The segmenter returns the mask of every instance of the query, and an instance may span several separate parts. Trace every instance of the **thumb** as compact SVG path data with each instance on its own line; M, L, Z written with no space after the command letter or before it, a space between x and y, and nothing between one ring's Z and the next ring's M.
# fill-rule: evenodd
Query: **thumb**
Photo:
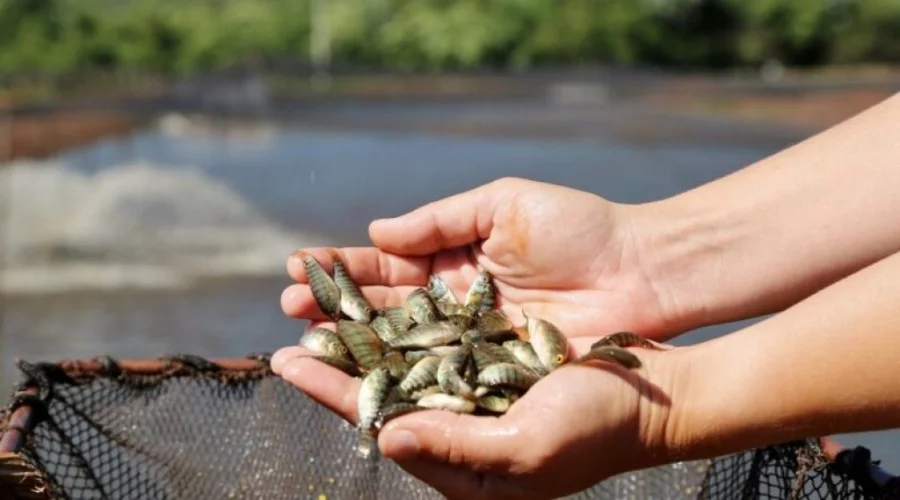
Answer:
M503 418L487 418L438 410L418 412L400 417L388 423L380 434L383 454L392 460L409 462L423 460L434 463L458 467L475 472L505 474L517 468L516 464L528 455L521 443L528 441L524 435L525 430L514 421L509 422Z
M438 251L467 245L488 237L492 229L495 210L503 198L512 193L506 186L510 181L500 180L428 204L399 217L373 221L369 228L370 238L376 246L390 253L411 256L424 256Z

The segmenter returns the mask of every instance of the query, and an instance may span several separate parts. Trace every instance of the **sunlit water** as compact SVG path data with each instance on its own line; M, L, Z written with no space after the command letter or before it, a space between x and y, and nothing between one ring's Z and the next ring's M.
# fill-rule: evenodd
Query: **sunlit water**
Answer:
M18 162L0 170L0 220L4 220L4 266L0 280L5 296L3 322L3 385L8 389L16 375L11 359L45 360L110 354L119 357L153 357L174 352L188 352L208 356L238 356L294 344L304 324L282 317L278 296L288 281L284 274L285 257L296 248L312 245L366 245L369 220L396 215L427 202L506 176L520 176L592 191L615 201L636 202L667 197L723 175L773 152L757 148L702 145L628 147L609 140L571 141L452 138L412 133L326 132L297 128L199 129L175 116L154 127L60 155L51 161ZM900 471L900 440L894 431L842 437L842 443L868 445L890 470ZM676 341L689 344L734 330L742 324L702 329Z

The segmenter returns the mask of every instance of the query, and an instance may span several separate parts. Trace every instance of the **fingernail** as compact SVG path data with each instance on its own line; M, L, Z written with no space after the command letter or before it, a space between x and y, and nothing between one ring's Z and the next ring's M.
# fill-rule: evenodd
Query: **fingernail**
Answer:
M415 435L411 432L407 430L396 430L388 433L385 454L395 458L411 458L417 456L419 451L418 441Z

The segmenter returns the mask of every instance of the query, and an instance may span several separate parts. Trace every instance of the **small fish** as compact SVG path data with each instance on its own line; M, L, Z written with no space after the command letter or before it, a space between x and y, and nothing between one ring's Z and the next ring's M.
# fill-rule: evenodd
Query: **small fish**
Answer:
M642 364L639 358L629 351L623 348L616 346L601 346L590 350L589 352L576 359L576 362L581 363L593 360L600 360L615 363L629 369L635 369L640 368Z
M390 375L387 368L380 367L372 370L363 378L358 395L357 410L359 421L357 427L359 435L359 442L357 448L358 455L365 458L370 456L372 452L377 450L375 423L390 393L391 388Z
M409 370L409 366L405 360L404 356L398 351L389 351L383 356L382 363L388 370L393 379L398 381L403 379Z
M465 305L478 312L483 312L493 309L495 304L495 294L492 281L493 281L493 276L480 265L477 266L478 274L468 289L465 300Z
M502 347L495 344L491 344L486 342L476 342L472 344L472 354L476 370L479 372L488 366L499 363L517 363L516 358L507 350Z
M404 357L408 364L412 366L414 365L422 359L435 355L428 349L424 349L420 350L409 350L404 352Z
M435 323L425 324L417 326L387 342L388 348L405 350L412 349L427 349L449 344L458 341L461 337L465 330L465 325L453 320L446 320Z
M433 274L428 277L427 290L436 303L453 304L459 304L459 302L448 286L439 276Z
M550 372L561 366L567 361L568 355L568 343L566 338L558 328L548 321L533 317L529 317L523 310L523 315L526 319L526 326L530 342L537 356L540 360L543 366Z
M382 354L383 344L377 334L369 325L354 321L341 319L337 323L336 332L348 349L354 360L365 369L372 369L380 365L382 361Z
M398 385L392 385L389 394L384 403L383 406L387 406L398 403L404 402L408 402L408 394L403 391Z
M484 343L484 336L480 330L476 329L468 329L461 335L460 339L462 343L467 344L477 344Z
M326 355L310 355L305 357L312 358L336 368L351 376L356 377L361 375L362 373L356 365L351 361L343 357L337 357Z
M379 315L384 316L389 322L394 330L399 333L405 332L413 325L413 321L404 307L400 306L396 306L392 307L387 307L383 308L378 311Z
M438 309L444 317L457 316L461 316L472 317L475 312L474 308L467 307L466 305L457 303L439 302L435 302Z
M436 346L429 349L429 352L434 355L444 357L454 353L458 351L462 347L459 345L442 345L440 346Z
M308 330L302 334L298 343L299 345L317 353L332 357L349 359L349 351L340 338L334 331L321 327L316 327Z
M388 421L406 414L426 410L425 408L412 403L401 402L389 405L380 410L375 420L374 425L375 429L380 431Z
M399 332L395 331L386 317L378 315L369 322L369 325L383 342L386 342L395 337Z
M502 386L494 387L478 386L474 392L474 395L477 399L489 394L498 394L508 399L512 403L520 398L520 391L513 387L506 387Z
M505 386L521 389L528 389L538 381L540 377L523 367L517 364L507 363L499 363L487 367L478 374L477 381L478 385L490 387Z
M476 399L476 405L481 408L485 409L494 413L506 413L512 404L508 398L500 395L488 394Z
M409 393L409 399L413 401L417 401L426 395L440 393L442 392L440 386L436 384L429 386L419 389L418 389Z
M485 340L496 342L517 338L512 321L500 310L490 310L478 314L475 319L475 326L482 334Z
M340 317L341 309L341 291L338 286L321 265L312 255L306 252L300 251L298 254L302 260L307 277L311 292L317 304L324 314L334 320L336 320Z
M409 370L403 379L400 381L399 386L403 391L409 393L422 388L437 384L437 376L438 368L441 362L441 357L431 355L424 358L415 363Z
M546 376L549 372L538 357L530 343L519 340L508 340L501 345L510 352L517 362L530 369L542 376Z
M346 270L345 266L336 250L330 250L329 253L333 263L333 268L334 282L340 290L340 309L348 318L361 322L370 322L374 309L370 302L367 300L360 289L352 279Z
M667 349L659 344L658 344L635 333L626 331L606 335L591 345L591 349L608 346L613 346L625 348L628 347L637 347L662 351Z
M472 398L473 390L471 384L467 382L464 374L469 364L472 350L471 346L467 344L458 352L441 359L437 372L437 380L443 392L447 394L459 395L465 398Z
M457 413L474 413L476 406L474 401L457 396L441 393L427 395L418 400L417 405L424 408L433 409L438 409L450 411Z
M436 322L442 319L442 315L434 302L428 293L424 288L417 288L410 293L404 302L404 307L409 317L418 325L424 325Z

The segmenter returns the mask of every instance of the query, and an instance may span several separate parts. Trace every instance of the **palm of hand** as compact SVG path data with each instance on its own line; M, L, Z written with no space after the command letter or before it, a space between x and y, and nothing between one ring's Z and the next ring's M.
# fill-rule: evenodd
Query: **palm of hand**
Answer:
M389 232L372 229L373 242L393 253L374 248L343 248L339 252L351 275L375 307L399 306L414 288L424 286L430 274L439 275L461 301L477 273L476 265L480 265L494 276L498 305L517 325L524 321L522 312L551 321L570 337L603 335L621 330L634 330L653 338L658 326L663 323L656 298L641 270L626 228L614 205L594 195L565 188L527 182L524 187L496 199L489 220L481 220L477 213L469 232L474 243L452 246L456 237L442 233L437 227L424 237L436 251L429 253L411 246L404 231ZM289 274L300 283L288 288L282 298L283 309L290 316L315 320L325 320L312 298L300 260L292 257L288 265ZM330 262L327 249L305 249L330 270ZM430 221L410 221L411 225L435 225L433 215Z

